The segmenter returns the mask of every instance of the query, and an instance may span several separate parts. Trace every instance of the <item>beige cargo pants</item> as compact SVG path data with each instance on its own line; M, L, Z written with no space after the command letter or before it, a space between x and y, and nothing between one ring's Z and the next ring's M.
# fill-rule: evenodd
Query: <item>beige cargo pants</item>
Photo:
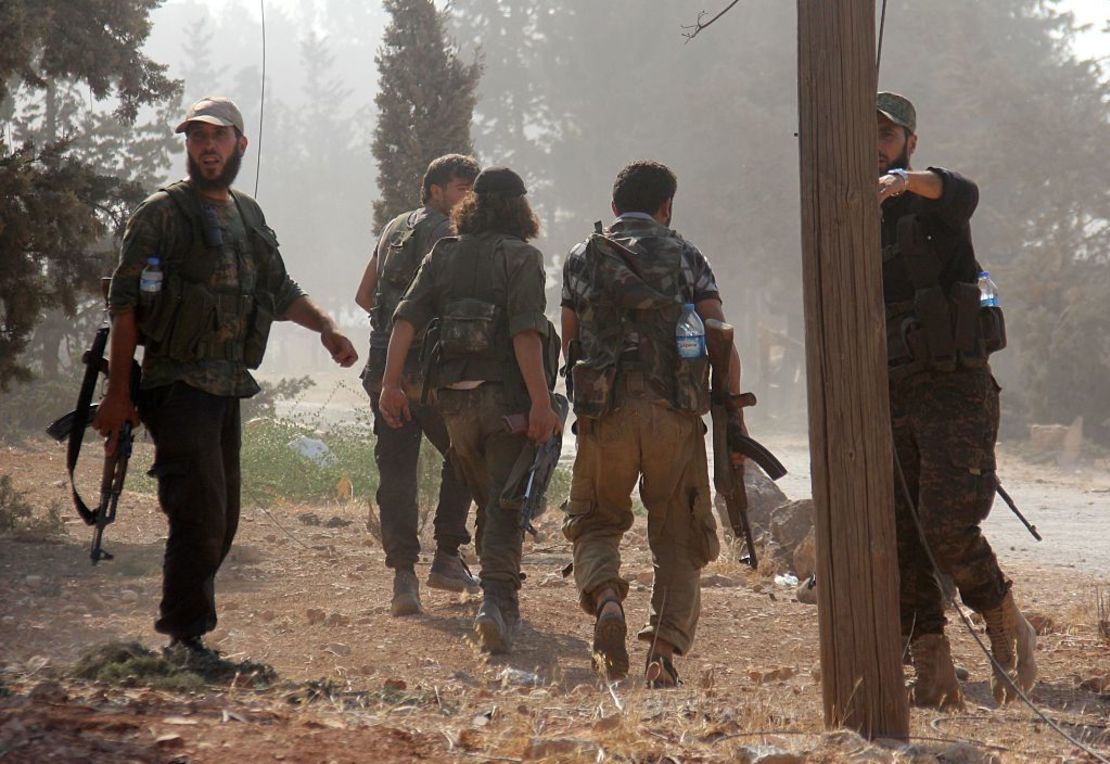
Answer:
M622 390L618 407L597 420L580 421L570 497L565 507L564 534L573 544L574 573L582 608L592 616L595 611L594 594L609 585L624 599L630 585L620 575L622 535L633 526L631 492L637 484L648 515L648 538L655 572L648 623L637 636L648 643L657 637L673 645L679 654L687 653L693 641L700 610L700 570L720 552L713 515L704 442L704 425L699 417L673 409L644 392Z

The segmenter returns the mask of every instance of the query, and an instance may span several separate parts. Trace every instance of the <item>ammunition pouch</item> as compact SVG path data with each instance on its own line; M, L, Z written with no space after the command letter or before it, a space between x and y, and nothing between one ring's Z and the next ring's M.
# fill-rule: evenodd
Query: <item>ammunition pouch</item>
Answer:
M221 292L210 288L209 282L217 266L218 247L223 245L220 230L211 215L205 215L195 193L178 182L164 190L191 224L191 244L180 251L167 253L162 290L150 305L140 305L137 316L141 338L148 351L181 363L214 360L239 362L252 369L258 368L262 361L274 315L274 302L269 283L273 258L280 257L276 235L265 224L254 202L231 192L243 221L252 256L256 259L258 280L253 294ZM242 328L242 335L218 340L220 326L230 325L235 320Z
M498 329L501 310L496 304L473 298L463 298L448 302L439 323L439 350L444 358L479 357L492 357L496 354Z
M578 360L570 369L568 376L568 390L572 396L572 402L577 417L598 418L611 410L617 373L617 366L593 367L583 360Z
M674 405L677 410L691 412L700 416L709 411L710 405L709 374L709 358L705 355L695 359L687 359L679 355L675 377Z

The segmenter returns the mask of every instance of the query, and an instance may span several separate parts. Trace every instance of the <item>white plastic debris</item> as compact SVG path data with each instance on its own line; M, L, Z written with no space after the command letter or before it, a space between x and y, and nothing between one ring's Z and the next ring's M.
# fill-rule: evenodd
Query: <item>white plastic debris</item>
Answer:
M325 467L334 466L337 462L336 456L323 441L305 436L300 436L288 442L288 447L311 461L318 466Z

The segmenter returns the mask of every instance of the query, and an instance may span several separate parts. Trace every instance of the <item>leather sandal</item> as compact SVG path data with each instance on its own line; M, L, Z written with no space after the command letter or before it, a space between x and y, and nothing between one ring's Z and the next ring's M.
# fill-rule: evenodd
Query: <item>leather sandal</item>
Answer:
M612 681L624 678L629 671L629 658L626 645L627 628L622 603L616 596L609 596L599 603L596 610L592 648L592 657L595 670L604 679ZM620 609L620 615L603 613L606 603L615 602Z
M645 681L648 689L668 689L677 687L681 685L677 670L669 657L661 654L648 654L645 671ZM660 674L654 679L646 679L653 664L660 666Z

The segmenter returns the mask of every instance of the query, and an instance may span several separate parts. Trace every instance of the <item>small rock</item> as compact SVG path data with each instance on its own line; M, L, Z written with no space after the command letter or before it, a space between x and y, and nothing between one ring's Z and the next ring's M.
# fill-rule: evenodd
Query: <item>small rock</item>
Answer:
M259 618L265 622L269 622L273 621L276 617L276 613L271 610L264 610L259 613Z
M387 689L402 691L407 690L407 684L403 679L395 678L387 678L384 682L383 686Z
M130 604L138 603L139 598L138 593L133 590L128 589L120 590L119 596L122 602Z
M528 760L552 758L559 760L566 760L589 757L593 758L598 754L599 746L596 741L573 738L532 738L529 742L524 753L524 758Z
M35 586L41 584L43 580L43 576L39 575L27 575L24 580L27 585L31 586Z
M323 522L319 516L312 512L306 512L298 515L297 516L298 521L309 526L319 526L323 525Z
M327 616L325 612L321 609L311 608L306 611L307 621L312 625L324 623Z
M326 528L343 528L351 525L352 521L336 516L332 516L324 525Z
M350 646L342 643L331 643L325 650L337 656L343 657L351 655L352 649Z
M172 734L159 736L155 741L155 746L162 749L167 750L180 748L184 746L184 740L180 735Z
M816 580L812 575L798 586L796 593L797 601L804 604L817 604L817 599Z
M543 683L541 677L534 673L506 666L498 675L498 679L500 680L503 687L513 686L524 687L540 687Z
M703 576L700 582L702 587L713 587L728 588L735 587L739 585L737 581L729 577L715 573Z
M647 586L652 584L654 579L654 574L653 570L640 571L635 575L634 579L636 582Z
M736 764L804 764L804 758L798 755L789 753L773 746L759 745L744 745L736 748L733 752L732 761Z
M63 703L68 699L68 695L65 689L60 683L53 681L46 681L38 684L31 690L30 697L32 701L43 703Z
M326 626L333 627L341 627L350 625L351 621L350 618L339 613L333 613L328 616L324 622Z

